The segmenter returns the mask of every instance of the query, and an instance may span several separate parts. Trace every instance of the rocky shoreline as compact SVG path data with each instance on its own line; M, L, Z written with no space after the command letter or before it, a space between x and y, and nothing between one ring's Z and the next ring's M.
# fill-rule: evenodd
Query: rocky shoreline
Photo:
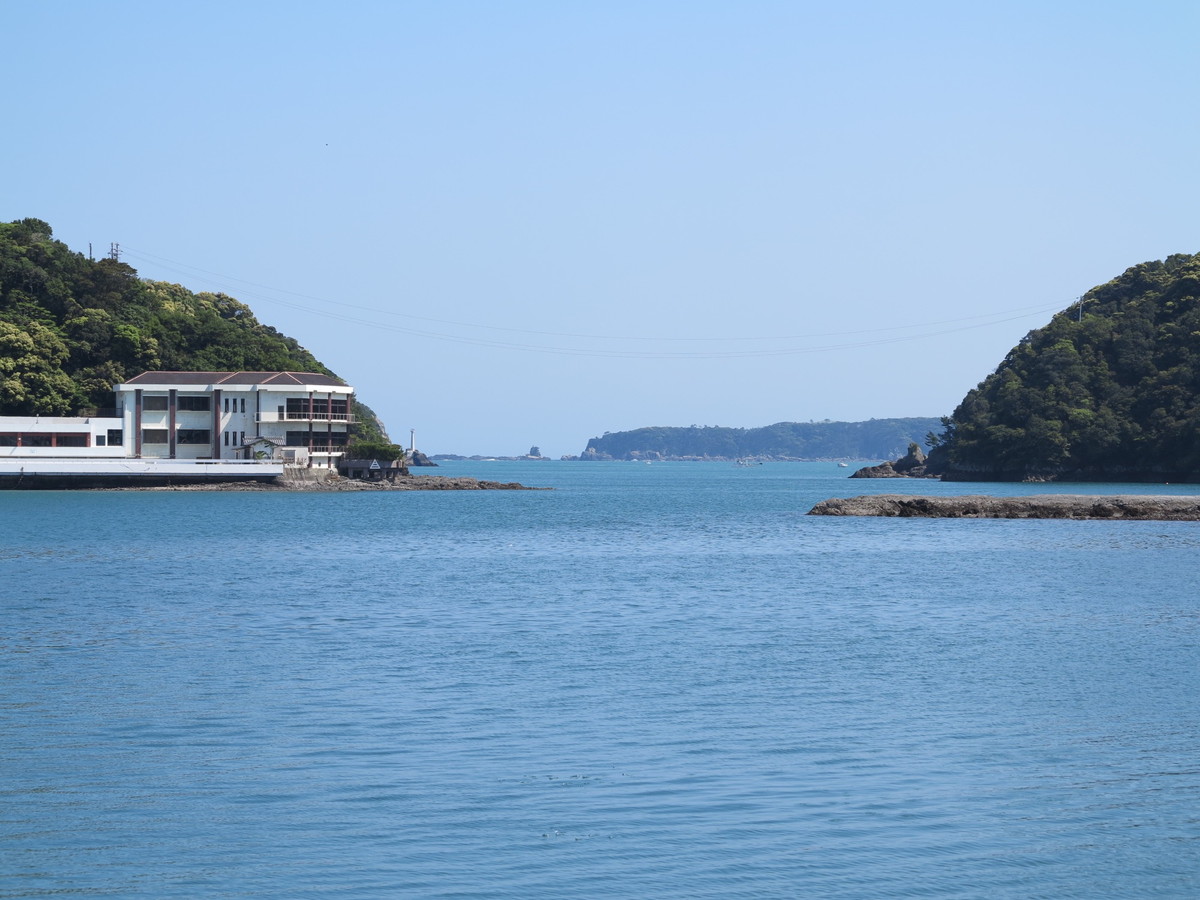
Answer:
M940 497L886 494L828 499L816 504L808 515L949 518L1057 519L1200 521L1200 497L1135 495L1052 495L1005 497L975 495Z

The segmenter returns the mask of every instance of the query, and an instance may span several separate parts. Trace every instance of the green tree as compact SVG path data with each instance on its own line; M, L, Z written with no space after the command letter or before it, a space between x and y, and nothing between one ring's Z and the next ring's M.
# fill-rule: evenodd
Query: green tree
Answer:
M405 451L403 447L383 440L369 439L362 439L355 437L351 441L346 453L347 458L362 459L376 459L382 461L389 461L398 460L402 462L405 458Z
M0 320L0 409L11 415L62 415L70 413L77 399L74 384L62 367L68 356L67 348L57 334L39 323L31 322L21 328Z
M249 307L234 298L220 293L194 293L180 285L142 280L131 266L111 259L90 260L55 240L49 224L35 218L0 224L0 414L69 413L83 407L110 407L112 384L151 369L293 371L335 375L295 340L258 321ZM384 430L372 410L355 400L356 431L363 438L384 439Z
M1195 422L1200 421L1200 255L1177 254L1163 261L1140 264L1084 295L1082 304L1063 311L1014 347L992 374L966 395L952 416L952 426L941 436L951 477L966 475L1000 478L1059 477L1094 479L1139 477L1200 478Z

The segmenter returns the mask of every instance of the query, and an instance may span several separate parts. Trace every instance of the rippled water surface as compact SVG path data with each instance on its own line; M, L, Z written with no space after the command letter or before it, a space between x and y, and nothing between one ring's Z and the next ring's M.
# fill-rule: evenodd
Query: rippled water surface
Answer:
M662 897L1186 897L1200 895L1200 526L1188 523L830 519L802 515L817 499L898 488L895 482L850 482L831 464L461 464L442 471L554 486L555 491L326 494L156 492L0 493L0 897ZM918 492L1029 492L1033 487L904 483Z

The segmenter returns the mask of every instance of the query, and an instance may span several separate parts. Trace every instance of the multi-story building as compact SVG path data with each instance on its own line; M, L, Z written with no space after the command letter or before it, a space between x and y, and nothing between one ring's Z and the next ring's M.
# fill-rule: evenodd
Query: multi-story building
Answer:
M104 416L54 417L0 417L0 477L0 487L29 486L67 486L108 482L175 483L184 481L247 478L262 480L280 475L286 465L333 469L345 451L354 419L352 412L353 389L328 375L287 372L158 372L147 372L114 386L117 408Z
M128 436L125 443L131 455L138 458L203 459L239 459L270 458L316 467L334 467L344 451L354 419L352 412L353 389L334 378L320 374L285 372L171 372L151 371L137 376L114 387Z

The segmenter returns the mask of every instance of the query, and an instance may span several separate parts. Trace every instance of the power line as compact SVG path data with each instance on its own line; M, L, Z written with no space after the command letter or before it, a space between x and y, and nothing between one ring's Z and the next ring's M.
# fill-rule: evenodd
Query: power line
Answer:
M850 331L768 336L674 337L623 336L552 332L438 319L342 301L337 301L255 283L125 247L121 251L126 255L168 268L175 267L215 279L222 285L234 282L259 290L226 289L240 291L242 295L302 312L368 328L447 342L525 352L627 359L694 360L743 358L831 352L919 340L1006 323L1061 309L1061 304L1030 306L1009 310L934 322L916 323ZM452 334L348 315L343 309L406 320L499 333L590 341L680 343L787 342L880 335L872 339L779 348L682 351L607 349L535 345L491 338ZM322 309L263 294L260 290L316 302L339 311ZM911 334L893 334L914 329L934 329Z

